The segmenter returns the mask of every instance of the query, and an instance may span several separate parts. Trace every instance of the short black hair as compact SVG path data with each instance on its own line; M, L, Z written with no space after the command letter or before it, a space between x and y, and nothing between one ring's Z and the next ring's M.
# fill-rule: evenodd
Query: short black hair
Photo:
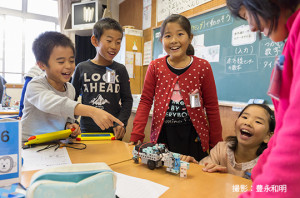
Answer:
M98 41L99 41L101 37L104 32L104 30L108 30L112 29L120 32L122 35L123 37L123 31L121 25L115 20L111 18L103 18L99 20L98 20L93 27L93 34Z
M271 110L269 106L264 104L249 104L241 111L238 117L239 118L243 113L246 109L252 106L258 106L266 110L269 115L269 133L273 133L275 129L276 122L275 119L274 112L275 111ZM237 147L238 141L236 136L228 136L226 139L227 142L230 142L230 144L229 148L234 151L238 148ZM256 154L257 156L261 155L266 148L267 148L267 143L263 142L262 142L259 148L257 149Z
M191 38L193 34L192 33L191 26L190 22L185 16L177 14L173 14L169 16L163 21L163 22L161 26L160 35L160 39L161 41L164 35L165 28L168 23L174 22L178 23L181 27L182 29L186 31L189 37L190 38ZM194 48L190 43L189 45L186 52L187 55L194 55Z
M238 17L243 19L239 14L239 13L241 6L245 6L246 9L254 19L257 25L258 30L262 29L261 28L261 25L258 16L260 16L264 21L269 22L270 22L270 29L268 35L269 37L272 32L273 31L277 29L280 12L280 9L283 8L288 9L294 12L300 2L300 0L226 0L227 6L231 13L234 17Z
M34 40L32 48L34 54L37 62L39 61L43 63L47 66L48 66L48 62L53 49L53 48L58 46L69 47L73 50L74 55L75 57L75 50L73 42L65 35L59 32L52 31L48 31L43 33L42 33Z

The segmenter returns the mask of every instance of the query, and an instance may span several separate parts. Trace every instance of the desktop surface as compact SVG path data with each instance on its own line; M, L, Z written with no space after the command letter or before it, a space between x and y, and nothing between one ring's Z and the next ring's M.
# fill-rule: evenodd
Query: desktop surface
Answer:
M132 154L131 154L133 147L122 141L115 140L113 141L81 141L87 144L87 148L84 150L79 150L67 148L72 163L81 163L104 162L109 165L113 171L131 176L149 180L169 187L169 189L160 197L196 197L219 198L223 197L227 198L239 197L237 196L243 192L241 190L237 191L237 187L250 190L252 181L234 175L221 173L207 173L202 171L202 166L191 163L190 168L187 172L187 178L180 178L179 175L170 173L166 171L166 167L162 167L152 170L148 169L147 165L141 163L137 164L132 160ZM32 175L38 171L22 171L21 183L26 187L29 186Z

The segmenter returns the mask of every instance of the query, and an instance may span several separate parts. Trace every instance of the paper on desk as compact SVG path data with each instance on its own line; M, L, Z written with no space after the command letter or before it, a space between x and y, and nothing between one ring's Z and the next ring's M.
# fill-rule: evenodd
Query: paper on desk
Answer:
M37 147L26 149L22 149L22 154L23 162L22 171L37 170L38 170L55 166L63 165L72 164L67 151L65 147L61 148L60 148L55 151L55 147L51 148L38 152L35 151L39 150L46 147L44 146L37 146Z
M139 197L148 198L155 198L160 196L166 191L170 188L153 182L151 181L130 176L115 172L117 176L116 195L121 198L141 198Z

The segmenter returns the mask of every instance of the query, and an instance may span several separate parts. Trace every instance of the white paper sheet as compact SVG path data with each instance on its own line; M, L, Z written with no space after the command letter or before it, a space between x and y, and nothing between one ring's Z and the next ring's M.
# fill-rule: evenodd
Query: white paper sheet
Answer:
M172 14L178 14L183 12L194 8L210 1L213 1L211 0L191 0L187 1L177 0L157 0L156 3L157 7L156 8L157 22L159 22L163 20L168 16Z
M142 66L142 53L138 52L136 52L135 55L135 66Z
M231 42L232 40L232 46L240 46L248 44L252 44L256 41L256 37L257 33L256 32L252 32L249 25L242 25L238 27L237 27L232 30L232 37Z
M141 94L132 94L133 99L133 103L132 108L133 110L137 110L140 100L141 96Z
M148 198L155 198L160 196L170 188L153 182L151 181L130 176L115 172L117 176L116 195L120 198L141 198L139 197Z
M134 56L134 52L128 51L126 51L125 56L125 66L127 70L129 77L130 78L134 78L133 69Z
M144 60L143 65L149 65L152 59L152 42L150 41L146 42L144 44Z
M144 1L143 10L143 30L147 29L151 27L151 6L152 8L151 4L151 1L146 0L146 1L150 2L150 4L148 3L145 4L145 0Z
M54 151L55 147L38 152L35 151L39 150L46 147L44 146L37 146L37 147L26 149L22 149L21 153L22 153L23 162L22 171L37 170L38 170L50 167L62 165L72 164L69 156L67 151L65 147L57 149L58 150Z
M209 62L219 62L220 56L220 45L212 45L214 46L199 47L195 48L195 56L202 58L208 61Z

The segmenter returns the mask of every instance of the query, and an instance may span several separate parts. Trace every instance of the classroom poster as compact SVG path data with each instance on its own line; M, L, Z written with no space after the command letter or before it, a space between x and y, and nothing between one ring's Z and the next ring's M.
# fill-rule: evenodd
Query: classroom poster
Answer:
M204 59L211 63L214 62L219 62L220 52L220 45L215 45L211 46L204 46L195 48L195 56L199 57L200 58Z
M142 66L142 53L140 52L136 52L134 53L135 57L135 66Z
M134 77L133 74L133 70L134 64L133 66L134 60L134 52L128 51L126 51L125 56L125 66L127 70L129 77L129 78L133 78Z
M152 42L150 41L148 41L144 43L144 60L143 65L149 65L152 60Z
M147 29L151 27L151 10L152 4L151 0L143 0L143 30Z
M232 46L239 46L243 45L252 44L256 41L256 38L257 32L252 32L249 25L242 25L237 27L232 30L232 37L231 42L232 40Z
M172 14L178 14L194 8L210 1L213 1L211 0L191 0L187 1L177 0L157 0L156 2L157 6L156 10L157 16L157 22L163 21L165 18Z

